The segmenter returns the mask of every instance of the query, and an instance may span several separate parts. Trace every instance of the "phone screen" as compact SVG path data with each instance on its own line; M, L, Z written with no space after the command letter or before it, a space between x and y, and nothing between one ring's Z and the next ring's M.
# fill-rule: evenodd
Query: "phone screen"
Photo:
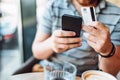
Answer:
M82 26L82 18L78 16L68 15L66 14L62 16L62 30L71 31L73 31L77 34L73 37L80 37L80 33Z

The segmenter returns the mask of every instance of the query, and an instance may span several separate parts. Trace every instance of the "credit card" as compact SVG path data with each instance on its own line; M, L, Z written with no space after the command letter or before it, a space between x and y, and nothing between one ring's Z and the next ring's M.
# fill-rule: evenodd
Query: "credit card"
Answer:
M93 7L82 7L81 10L82 16L84 23L85 24L86 24L93 21L97 21L96 16L95 8Z

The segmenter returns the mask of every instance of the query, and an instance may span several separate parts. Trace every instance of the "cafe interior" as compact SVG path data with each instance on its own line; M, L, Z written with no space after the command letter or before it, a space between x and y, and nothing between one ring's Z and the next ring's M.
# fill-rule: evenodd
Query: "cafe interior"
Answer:
M37 22L37 15L39 15L38 12L42 12L42 10L47 2L49 1L47 0L0 0L0 80L45 80L43 79L44 75L44 70L42 66L38 66L39 60L34 57L32 51L32 44L35 37ZM109 1L109 2L114 4L119 7L120 7L120 0L106 0ZM116 75L117 80L120 80L120 71L117 76ZM77 80L81 80L79 77L75 79ZM40 69L36 71L36 67ZM54 79L57 80L64 80L62 79ZM93 79L96 80L98 79ZM52 78L51 80L53 80ZM66 78L65 80L67 80Z

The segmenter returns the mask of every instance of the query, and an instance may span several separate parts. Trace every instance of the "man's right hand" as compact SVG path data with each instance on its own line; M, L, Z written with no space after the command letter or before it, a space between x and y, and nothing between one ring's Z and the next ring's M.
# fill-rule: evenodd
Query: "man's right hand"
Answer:
M77 34L74 33L76 32L70 31L57 30L55 31L54 32L51 38L52 46L52 50L57 53L60 53L68 50L73 48L80 47L82 44L81 45L82 39L78 37L73 37Z

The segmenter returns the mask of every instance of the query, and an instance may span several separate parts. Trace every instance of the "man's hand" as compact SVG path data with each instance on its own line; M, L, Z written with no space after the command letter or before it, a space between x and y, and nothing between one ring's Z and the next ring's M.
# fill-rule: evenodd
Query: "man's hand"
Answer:
M93 23L89 23L87 26L83 26L83 30L87 32L87 35L85 32L85 36L87 39L88 44L93 48L94 48L95 51L103 55L106 55L110 53L112 48L112 43L111 42L109 29L103 24L100 22L91 22Z
M82 39L80 38L73 38L71 37L75 36L75 32L69 31L58 30L54 31L54 32L51 38L52 48L54 52L59 53L66 51L73 48L81 46Z

